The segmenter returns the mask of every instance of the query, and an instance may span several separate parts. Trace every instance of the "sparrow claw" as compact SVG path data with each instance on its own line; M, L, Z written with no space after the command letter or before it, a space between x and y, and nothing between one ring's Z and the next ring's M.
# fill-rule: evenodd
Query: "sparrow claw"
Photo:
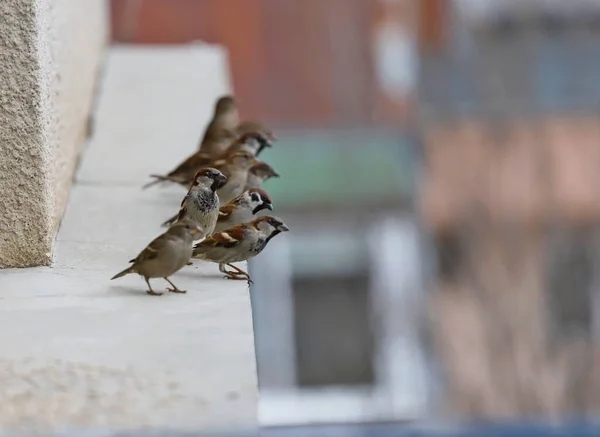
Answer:
M244 280L248 282L248 285L253 284L253 282L249 277L239 273L232 273L231 275L227 275L223 276L224 279L237 280Z
M223 276L223 278L227 279L236 280L246 280L246 278L242 276L243 277L239 277L242 275L235 274L231 273L233 274Z
M177 288L167 288L168 291L174 293L178 293L183 294L187 293L187 290L181 290Z
M161 292L155 292L151 290L147 290L146 292L148 295L155 296L160 296L164 294Z
M186 266L190 266L193 265L193 262L189 261L191 262L186 263Z

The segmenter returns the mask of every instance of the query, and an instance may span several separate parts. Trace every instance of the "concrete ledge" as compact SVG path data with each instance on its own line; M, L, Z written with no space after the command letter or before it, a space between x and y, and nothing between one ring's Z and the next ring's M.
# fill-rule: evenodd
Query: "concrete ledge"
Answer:
M102 0L2 0L0 4L1 27L0 44L0 150L2 157L0 164L0 267L20 267L49 264L52 259L53 244L66 202L79 150L87 135L88 118L98 71L106 41L107 17L106 2Z
M115 48L110 51L98 103L95 131L82 160L57 239L54 266L0 271L0 330L6 334L0 337L0 430L33 428L46 434L53 430L107 427L128 430L151 427L185 430L244 429L256 427L258 397L250 299L246 283L223 280L216 265L200 262L175 274L172 281L189 292L185 295L166 294L156 298L145 295L145 282L134 274L112 282L109 277L127 265L127 261L163 230L158 225L176 210L185 191L177 187L152 190L140 190L149 173L164 170L194 148L216 96L229 90L225 53L216 47L191 47L175 48ZM158 290L166 288L163 280L152 280Z

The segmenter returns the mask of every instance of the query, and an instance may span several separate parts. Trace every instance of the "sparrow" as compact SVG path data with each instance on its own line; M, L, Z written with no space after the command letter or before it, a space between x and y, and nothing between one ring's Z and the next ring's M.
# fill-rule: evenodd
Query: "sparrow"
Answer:
M266 209L272 210L273 206L269 195L263 190L259 188L246 191L220 208L216 225L213 232L220 232L235 225L251 221L255 216L259 212ZM170 219L163 223L161 226L171 226L177 219L177 214Z
M150 177L156 179L141 187L144 189L161 182L174 182L186 187L189 187L197 171L204 167L210 166L211 162L215 160L215 155L212 154L205 151L198 151L187 158L174 169L165 175L151 174ZM223 140L226 144L224 151L235 141L237 137L233 133L228 131ZM220 154L216 157L220 159L222 155Z
M226 184L216 191L222 204L226 203L238 196L245 190L249 169L258 162L254 157L252 153L245 151L240 151L228 155L225 159L214 161L211 165L216 169L220 170L227 178Z
M265 139L267 141L271 144L279 139L275 136L272 131L260 123L255 121L246 121L239 124L235 130L235 132L238 136L242 136L246 133L253 132L257 132L261 134Z
M282 232L290 231L286 224L278 218L271 216L262 216L248 223L244 223L215 234L205 239L194 246L192 258L219 263L219 271L225 274L225 278L252 282L248 273L231 264L232 263L246 261L258 255L266 246L271 239ZM235 270L226 270L226 265Z
M228 203L220 208L219 214L214 232L221 232L236 225L249 222L254 219L257 213L263 210L273 210L272 202L270 196L263 190L259 188L253 188L253 189L245 191L240 195L232 200Z
M227 95L219 98L215 104L213 116L206 128L199 147L200 150L214 157L223 153L229 145L228 137L233 135L239 123L239 114L236 99L232 96Z
M165 232L156 238L135 258L129 261L132 265L111 278L113 280L131 273L137 273L143 277L148 286L147 294L160 297L163 293L154 291L150 285L149 278L164 278L172 287L168 291L176 293L187 293L173 284L169 278L187 264L191 257L194 243L203 232L202 228L187 219L177 222Z
M197 172L191 185L187 193L182 200L178 214L165 222L163 226L185 219L191 220L198 225L202 227L204 231L200 238L202 238L213 233L216 225L219 213L220 203L219 197L217 191L226 184L227 178L219 170L212 168L204 168Z
M203 167L214 167L213 163L217 161L222 165L222 160L226 159L228 155L238 151L246 151L255 156L261 152L265 147L271 147L271 143L269 143L261 133L252 131L246 133L237 139L229 135L228 147L223 154L214 159L213 155L206 152L199 151L188 158L175 169L165 176L157 175L149 175L157 180L155 180L143 186L144 189L160 182L173 182L185 186L189 186L196 172Z
M266 181L271 178L277 178L281 176L268 164L264 162L259 162L251 167L248 173L246 184L246 190L254 188L258 188Z

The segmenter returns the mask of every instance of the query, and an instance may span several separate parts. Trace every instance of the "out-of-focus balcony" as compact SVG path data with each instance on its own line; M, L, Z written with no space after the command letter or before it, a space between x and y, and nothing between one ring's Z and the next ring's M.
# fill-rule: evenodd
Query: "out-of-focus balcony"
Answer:
M450 2L428 1L436 4L437 22L444 24L421 51L419 91L419 116L426 176L420 180L420 211L437 249L437 274L431 297L432 323L438 359L446 376L446 406L456 415L491 417L556 416L594 412L598 406L598 376L597 329L600 312L598 306L598 232L600 220L600 181L596 163L600 162L600 90L599 75L600 10L597 2L499 2L470 0Z

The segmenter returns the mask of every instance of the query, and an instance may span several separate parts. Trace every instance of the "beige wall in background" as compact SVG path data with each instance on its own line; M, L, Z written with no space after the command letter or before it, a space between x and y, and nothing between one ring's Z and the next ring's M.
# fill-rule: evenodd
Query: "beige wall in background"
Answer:
M78 155L88 134L88 122L102 58L108 35L108 6L106 0L0 0L0 267L20 267L50 264L55 237L64 211Z

